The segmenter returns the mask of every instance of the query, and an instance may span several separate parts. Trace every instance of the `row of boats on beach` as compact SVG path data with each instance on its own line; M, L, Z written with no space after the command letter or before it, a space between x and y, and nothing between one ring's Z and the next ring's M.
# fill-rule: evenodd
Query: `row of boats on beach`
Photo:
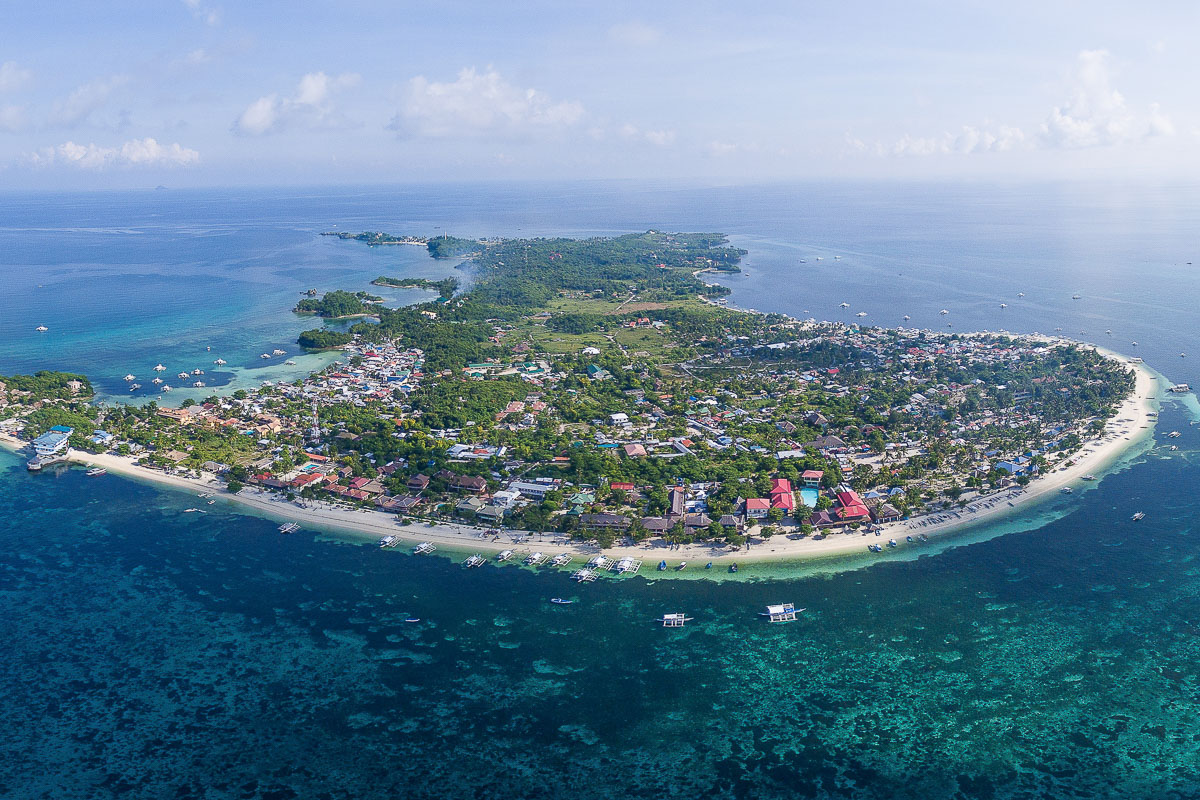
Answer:
M644 561L633 557L612 558L602 555L595 555L584 566L572 573L571 578L579 583L595 581L602 572L626 575L638 574ZM554 568L566 568L575 558L572 554L564 552L554 555L541 551L536 551L524 555L521 561L527 566L537 566L548 565ZM476 568L488 563L488 559L481 553L473 553L462 562L464 568ZM430 540L415 544L412 551L414 555L428 555L436 551L437 547ZM396 535L386 535L379 540L379 549L390 549L399 546L404 541ZM504 549L494 556L495 563L505 563L519 557L514 549ZM688 561L682 561L674 567L674 571L682 571L688 566ZM669 568L666 560L661 560L658 566L658 571L665 571ZM728 572L735 573L739 570L735 563L728 566ZM713 562L708 562L704 569L713 569Z

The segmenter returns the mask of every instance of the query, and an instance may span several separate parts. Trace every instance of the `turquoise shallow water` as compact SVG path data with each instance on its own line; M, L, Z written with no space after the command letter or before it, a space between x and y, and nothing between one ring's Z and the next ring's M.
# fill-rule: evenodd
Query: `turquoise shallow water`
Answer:
M273 523L215 504L206 515L182 513L195 498L77 470L29 476L14 456L0 455L0 798L432 798L665 796L863 798L1196 797L1199 793L1200 534L1196 531L1197 406L1191 397L1166 403L1159 431L1182 430L1177 453L1157 446L1092 488L961 539L972 544L921 557L902 552L849 571L754 567L736 581L607 581L579 588L560 575L489 567L476 570L309 533L282 538ZM739 304L796 312L890 298L868 311L881 317L949 305L964 328L994 325L1001 293L1042 291L1028 307L1009 301L1008 328L1113 330L1176 380L1190 380L1197 309L1193 274L1180 268L1196 231L1194 192L950 190L890 186L683 190L614 185L268 193L191 193L1 197L0 267L9 278L9 311L0 317L0 373L57 366L91 372L105 385L131 362L202 359L206 346L235 354L232 380L258 378L257 353L312 323L286 313L301 287L331 288L384 273L435 275L418 249L372 250L314 236L328 227L514 234L590 233L659 227L727 229L752 250L746 275L729 279ZM756 612L775 600L809 608L794 625L765 626ZM653 618L680 609L697 619L681 632L654 627ZM798 252L812 266L806 281L788 281ZM37 339L30 330L44 321L53 336ZM561 594L578 598L570 607L548 603Z

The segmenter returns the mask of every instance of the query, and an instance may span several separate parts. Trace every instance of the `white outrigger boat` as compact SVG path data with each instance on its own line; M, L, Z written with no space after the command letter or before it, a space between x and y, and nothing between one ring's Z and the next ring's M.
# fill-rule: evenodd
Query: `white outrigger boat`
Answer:
M793 603L767 605L765 612L760 612L760 616L767 617L769 622L774 623L796 621L798 613L803 612L805 608L796 609Z
M688 622L694 619L686 616L681 612L663 614L659 621L661 622L663 627L674 628L681 628Z
M642 564L641 560L630 558L632 557L625 557L610 566L609 569L619 574L635 574L639 571Z
M426 541L418 544L414 549L414 554L421 555L432 553L437 548L430 542Z

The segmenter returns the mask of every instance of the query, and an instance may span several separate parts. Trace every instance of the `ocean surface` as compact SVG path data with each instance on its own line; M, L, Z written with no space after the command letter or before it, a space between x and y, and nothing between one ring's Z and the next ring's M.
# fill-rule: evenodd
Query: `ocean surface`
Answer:
M311 531L280 537L274 523L220 504L184 514L195 498L114 477L86 478L78 468L30 476L15 455L0 456L0 798L782 797L872 798L1191 797L1200 795L1200 546L1195 403L1166 399L1158 434L1179 429L1178 452L1150 442L1094 486L959 539L962 546L900 553L860 568L820 573L757 566L735 581L606 580L580 588L559 574L489 567L468 572L447 559L414 557ZM288 311L303 289L364 288L378 274L438 277L454 270L412 247L370 248L317 235L329 229L480 235L587 235L664 228L724 231L749 252L743 274L724 278L742 307L879 324L1023 331L1061 332L1139 355L1173 380L1198 383L1200 293L1194 273L1200 205L1195 187L818 185L729 188L600 184L0 196L0 266L8 291L0 325L0 374L54 367L88 372L112 396L127 395L121 375L200 368L223 390L296 374L320 360L296 356L295 333L316 323ZM778 600L808 607L796 624L764 625L756 612ZM654 616L683 610L696 620L681 632L654 626ZM285 348L296 367L257 356ZM421 295L379 292L398 304Z

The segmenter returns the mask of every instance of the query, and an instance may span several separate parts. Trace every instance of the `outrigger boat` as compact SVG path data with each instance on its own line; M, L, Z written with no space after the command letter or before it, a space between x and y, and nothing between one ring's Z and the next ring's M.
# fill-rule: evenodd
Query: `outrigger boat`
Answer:
M85 475L89 477L94 477L101 476L106 474L106 469L102 467L94 467L87 470Z
M426 541L418 544L414 549L414 554L421 555L432 553L437 548L430 542Z
M572 600L561 598L555 597L557 598L551 598L550 602L553 604L562 605L566 605L573 604L574 601Z
M664 627L677 628L683 627L688 622L694 619L686 616L682 613L666 613L659 620Z
M798 613L803 612L805 608L795 608L793 603L786 603L780 604L767 605L765 612L760 612L760 616L767 617L770 623L796 621Z
M463 563L464 567L469 568L475 568L483 566L486 562L486 559L480 554L476 553L468 557Z

